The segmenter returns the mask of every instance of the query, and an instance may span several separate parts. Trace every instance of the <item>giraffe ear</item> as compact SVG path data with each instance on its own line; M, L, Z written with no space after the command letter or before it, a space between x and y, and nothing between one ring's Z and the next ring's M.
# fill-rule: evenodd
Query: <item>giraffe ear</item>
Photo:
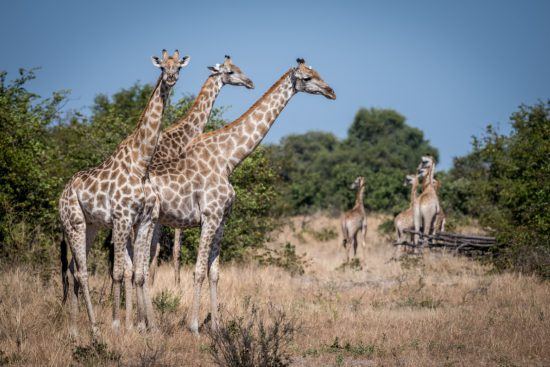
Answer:
M181 68L187 66L190 60L190 57L188 56L184 56L179 62L180 69Z
M208 69L212 71L214 73L219 73L221 71L220 66L220 64L216 64L213 66L208 66Z
M151 58L153 65L159 68L161 67L161 60L156 56L152 56Z

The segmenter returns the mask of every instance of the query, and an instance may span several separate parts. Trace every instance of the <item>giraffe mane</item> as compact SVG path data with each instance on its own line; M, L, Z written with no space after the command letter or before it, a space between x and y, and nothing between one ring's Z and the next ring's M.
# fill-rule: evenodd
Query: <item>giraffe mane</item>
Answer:
M197 139L201 140L208 137L217 135L223 133L237 125L253 113L258 106L277 88L280 86L287 77L287 76L295 69L291 68L276 81L251 107L238 118L232 122L224 126L219 129L206 133L201 134Z

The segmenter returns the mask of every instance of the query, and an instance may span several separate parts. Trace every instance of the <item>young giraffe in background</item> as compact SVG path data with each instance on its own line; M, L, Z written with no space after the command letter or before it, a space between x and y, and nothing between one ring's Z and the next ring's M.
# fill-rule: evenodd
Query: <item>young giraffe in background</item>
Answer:
M62 272L64 288L64 301L69 291L69 280L73 283L71 288L70 329L72 335L77 334L76 323L78 303L78 291L81 286L93 335L97 337L98 331L90 297L86 258L99 227L111 227L113 231L114 255L113 274L113 326L117 331L119 327L120 288L123 276L131 279L133 269L125 269L125 263L131 262L126 247L133 239L144 238L147 234L150 218L156 199L147 177L148 169L157 144L164 107L171 89L179 78L179 70L189 62L188 56L180 60L178 50L171 56L163 49L162 59L153 56L153 64L162 70L158 81L133 133L118 145L114 153L97 167L79 172L69 181L61 195L59 209L64 238L62 245ZM137 267L133 275L137 289L138 307L145 311L144 316L152 320L151 310L144 309L143 300L147 298L147 289L144 283L143 268ZM131 327L131 288L126 290L126 327ZM73 255L70 266L67 262L67 242ZM141 263L141 254L134 250L134 263Z
M400 213L395 217L394 222L395 227L397 236L397 243L401 243L406 242L406 236L403 230L414 230L414 206L417 199L417 189L419 181L418 178L418 174L408 175L407 174L404 185L411 185L410 202L409 208L408 208Z
M185 157L175 160L151 166L150 177L159 197L160 207L159 223L177 228L201 227L200 241L194 275L194 289L193 302L190 314L189 327L193 333L198 334L198 321L202 283L208 273L210 284L212 327L217 329L218 315L217 286L219 275L219 262L220 244L224 226L236 195L228 179L236 167L256 149L288 102L297 92L321 94L330 99L336 99L335 93L311 67L306 66L303 59L298 59L298 66L289 70L246 112L235 121L218 130L200 135L189 144ZM153 241L157 240L158 234L157 225Z
M187 146L191 140L202 133L208 120L216 99L224 85L244 86L248 89L253 89L254 85L251 79L237 66L233 63L230 56L226 55L224 63L208 67L212 72L203 85L193 104L184 116L162 132L151 164L157 164L171 160L177 159L183 155ZM172 249L175 280L178 285L180 281L179 261L181 248L181 231L178 227L175 231L173 250ZM151 284L153 283L158 263L158 257L160 249L159 242L152 244L151 252L152 260L150 267L150 274Z
M356 195L355 204L353 208L343 214L341 221L341 227L343 235L343 242L342 244L346 252L346 262L349 262L349 253L352 248L354 256L356 256L358 243L357 237L361 230L361 243L363 250L363 257L366 246L367 222L367 218L363 202L363 198L365 183L365 178L359 175L350 187L352 189L356 189Z
M436 217L440 211L439 199L437 195L435 181L434 183L435 162L434 158L430 156L423 156L421 159L420 170L420 174L423 179L423 190L414 206L414 224L415 232L419 232L421 228L424 234L434 234ZM418 234L414 234L414 244L418 245ZM423 241L425 244L426 240Z

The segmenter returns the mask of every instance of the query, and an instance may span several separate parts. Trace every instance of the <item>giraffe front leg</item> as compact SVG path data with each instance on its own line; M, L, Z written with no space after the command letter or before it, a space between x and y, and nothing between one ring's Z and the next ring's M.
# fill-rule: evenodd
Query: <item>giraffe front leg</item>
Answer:
M150 220L144 222L143 225L145 237L138 237L139 245L142 252L142 262L141 267L143 275L142 285L141 289L143 297L143 308L146 325L149 330L156 330L156 324L154 316L153 307L149 291L149 275L150 253L150 247L153 240L158 237L159 229L157 222L156 216Z
M112 326L114 330L118 331L120 327L120 302L121 286L124 274L126 258L126 247L130 238L132 228L128 220L116 220L113 224L113 240L114 254L112 278L113 280L113 317Z
M196 335L198 335L199 323L198 323L200 304L201 290L203 282L206 276L209 257L211 246L215 236L219 221L214 219L209 216L203 216L201 222L202 224L200 241L194 275L194 287L193 302L189 322L189 330Z
M131 330L133 325L132 320L132 309L133 305L132 301L133 295L133 284L132 280L133 274L133 264L131 258L131 247L129 243L126 248L125 258L124 279L124 286L125 302L126 310L125 321L125 325L127 330Z
M208 273L210 285L211 310L212 328L217 331L219 323L219 311L217 287L219 278L219 257L225 222L226 215L216 230L209 257L209 264Z
M151 240L147 242L150 243L150 255L152 259L149 268L149 286L153 286L154 284L156 273L158 269L158 259L160 251L160 227L156 224L153 229L153 232L151 236Z

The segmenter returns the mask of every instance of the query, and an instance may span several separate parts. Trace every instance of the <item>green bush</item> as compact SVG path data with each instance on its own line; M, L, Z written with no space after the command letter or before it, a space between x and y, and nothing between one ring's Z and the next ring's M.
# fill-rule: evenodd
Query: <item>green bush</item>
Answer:
M290 365L291 360L288 348L297 330L296 322L287 316L286 313L271 306L268 312L260 312L254 305L246 307L244 316L229 317L225 315L221 318L219 328L215 329L208 328L206 332L211 342L209 353L214 363L219 366L252 367L260 366L267 367L282 367Z
M546 278L550 278L550 192L550 101L532 106L522 106L511 117L511 131L509 135L499 134L492 126L488 126L484 137L473 140L473 152L467 156L456 159L454 167L445 179L442 193L443 197L457 212L479 218L481 224L496 236L499 242L506 245L495 257L496 265L503 270L511 268L525 272L534 272Z

